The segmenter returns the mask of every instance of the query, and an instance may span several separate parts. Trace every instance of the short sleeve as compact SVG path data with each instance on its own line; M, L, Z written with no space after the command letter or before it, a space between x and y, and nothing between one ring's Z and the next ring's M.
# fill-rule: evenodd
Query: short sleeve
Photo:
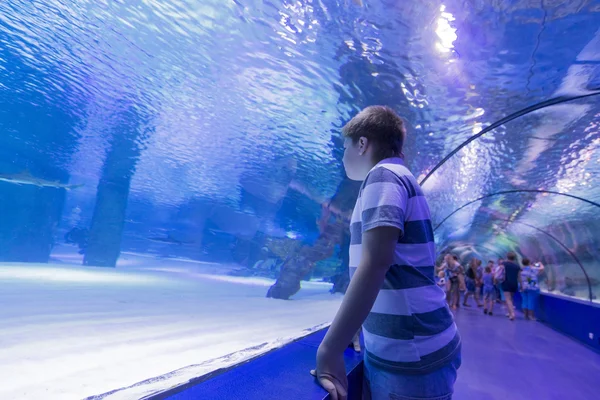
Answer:
M365 181L361 195L362 231L364 232L377 227L388 226L395 227L401 230L403 235L405 222L408 194L406 184L400 177L393 172L383 167L379 167L370 172Z

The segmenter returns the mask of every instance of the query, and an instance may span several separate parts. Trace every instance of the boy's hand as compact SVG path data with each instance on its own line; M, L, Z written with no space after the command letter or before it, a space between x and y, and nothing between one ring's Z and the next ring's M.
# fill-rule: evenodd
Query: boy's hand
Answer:
M318 349L316 370L312 372L319 382L330 394L333 400L347 400L347 393L348 385L343 356L344 351L353 340L371 310L384 281L390 266L394 264L395 250L398 240L402 232L398 227L382 226L365 231L362 236L362 246L363 250L360 263L351 281L338 312Z
M360 338L360 329L355 335L353 338L352 343L354 350L358 353L362 352L361 351Z
M317 378L318 382L330 395L332 400L347 400L348 384L343 357L343 353L336 354L328 351L321 346L320 346L317 352L317 363L316 370L310 370L311 374Z

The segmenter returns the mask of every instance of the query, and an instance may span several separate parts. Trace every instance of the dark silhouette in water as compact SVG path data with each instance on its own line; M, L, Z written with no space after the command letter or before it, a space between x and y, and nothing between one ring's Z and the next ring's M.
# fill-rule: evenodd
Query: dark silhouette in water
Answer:
M338 273L331 277L331 282L334 283L330 293L345 293L347 289L350 282L349 267L349 257L350 235L348 230L345 230L343 236L341 248L341 264Z
M277 282L268 290L267 297L287 299L300 290L300 280L312 272L317 261L327 258L331 255L335 244L341 244L341 253L344 257L339 270L331 279L334 284L332 291L344 292L349 282L348 262L349 240L344 240L344 235L349 235L349 220L358 195L361 182L350 181L345 175L342 167L340 172L344 177L330 204L340 213L333 221L323 218L320 222L320 236L314 244L305 246L283 266ZM391 76L403 76L394 64L373 65L367 58L357 56L345 45L340 45L336 55L337 59L347 58L347 62L340 68L340 82L346 85L344 90L337 88L339 95L338 103L347 105L348 107L361 109L371 104L386 104L393 108L407 110L411 108L398 82L385 81L375 76L374 72ZM332 154L341 167L344 150L343 139L337 129L332 133ZM405 145L408 150L415 145L413 137L409 136Z
M50 78L56 83L56 87L65 87L64 75L58 66L35 70L13 46L1 45L0 58L5 66L11 67L2 71L2 88L3 94L0 98L0 170L2 174L0 185L0 262L48 262L55 238L55 232L61 218L66 195L66 190L58 190L48 185L62 185L70 180L69 172L64 166L76 150L77 140L75 128L81 120L73 113L60 107L67 91L60 91L49 86L41 90L33 90L23 82L43 82ZM0 41L4 44L12 42L10 30L0 29ZM83 105L74 97L70 104L75 108ZM18 173L28 169L32 170L32 174Z
M347 255L350 243L348 230L351 211L354 205L361 183L344 179L338 188L336 194L328 205L323 205L323 214L318 223L320 233L316 241L311 245L304 245L283 264L278 278L275 284L271 286L267 293L267 297L287 300L301 289L300 282L313 271L317 262L329 258L333 253L335 245L341 245L342 262L338 273L331 279L334 284L332 292L345 292L349 282L348 261Z
M95 207L90 230L89 240L84 259L84 265L107 267L115 267L121 250L121 242L131 181L141 151L140 146L142 133L140 128L143 124L137 111L131 106L123 112L117 115L121 122L114 130L109 150L103 168L97 191Z
M78 254L85 254L85 251L88 245L89 235L89 231L87 228L83 228L75 227L65 234L64 239L66 243L70 244L74 244L78 245L79 249Z

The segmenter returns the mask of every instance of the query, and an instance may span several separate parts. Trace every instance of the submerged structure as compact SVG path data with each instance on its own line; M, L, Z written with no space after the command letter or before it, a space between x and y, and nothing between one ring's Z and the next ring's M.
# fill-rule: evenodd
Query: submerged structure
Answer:
M600 292L600 2L590 0L559 2L525 0L418 2L308 0L264 2L208 0L81 2L14 0L0 5L0 303L12 305L0 309L0 342L9 343L0 360L8 384L0 389L0 397L46 398L85 397L105 393L183 369L168 386L268 350L331 321L347 284L348 221L360 184L346 178L341 162L343 151L341 127L363 107L380 103L391 107L408 121L409 130L404 152L406 162L420 182L431 206L438 254L453 252L466 264L470 259L497 260L512 251L546 265L541 291L571 301L598 303ZM20 377L42 375L53 369L52 379L32 381ZM77 355L84 351L91 363L79 368ZM193 348L209 349L200 356ZM13 368L14 360L28 360Z

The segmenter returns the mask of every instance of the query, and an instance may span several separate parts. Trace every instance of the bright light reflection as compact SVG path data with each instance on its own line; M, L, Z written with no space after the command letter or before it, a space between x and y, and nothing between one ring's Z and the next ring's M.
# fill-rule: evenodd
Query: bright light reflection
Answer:
M442 53L447 53L451 51L454 47L453 43L457 40L456 29L451 26L450 23L455 20L454 16L450 13L445 11L445 5L441 5L440 10L441 14L437 21L437 26L435 31L438 36L440 41L436 43L436 49Z
M299 238L299 235L295 232L291 231L287 231L286 233L286 237L291 239L295 239Z
M119 272L109 271L102 269L91 269L85 270L66 267L62 268L41 266L42 267L30 266L23 268L18 264L10 264L0 267L0 280L31 280L40 282L44 281L96 284L154 284L161 281L156 277Z

